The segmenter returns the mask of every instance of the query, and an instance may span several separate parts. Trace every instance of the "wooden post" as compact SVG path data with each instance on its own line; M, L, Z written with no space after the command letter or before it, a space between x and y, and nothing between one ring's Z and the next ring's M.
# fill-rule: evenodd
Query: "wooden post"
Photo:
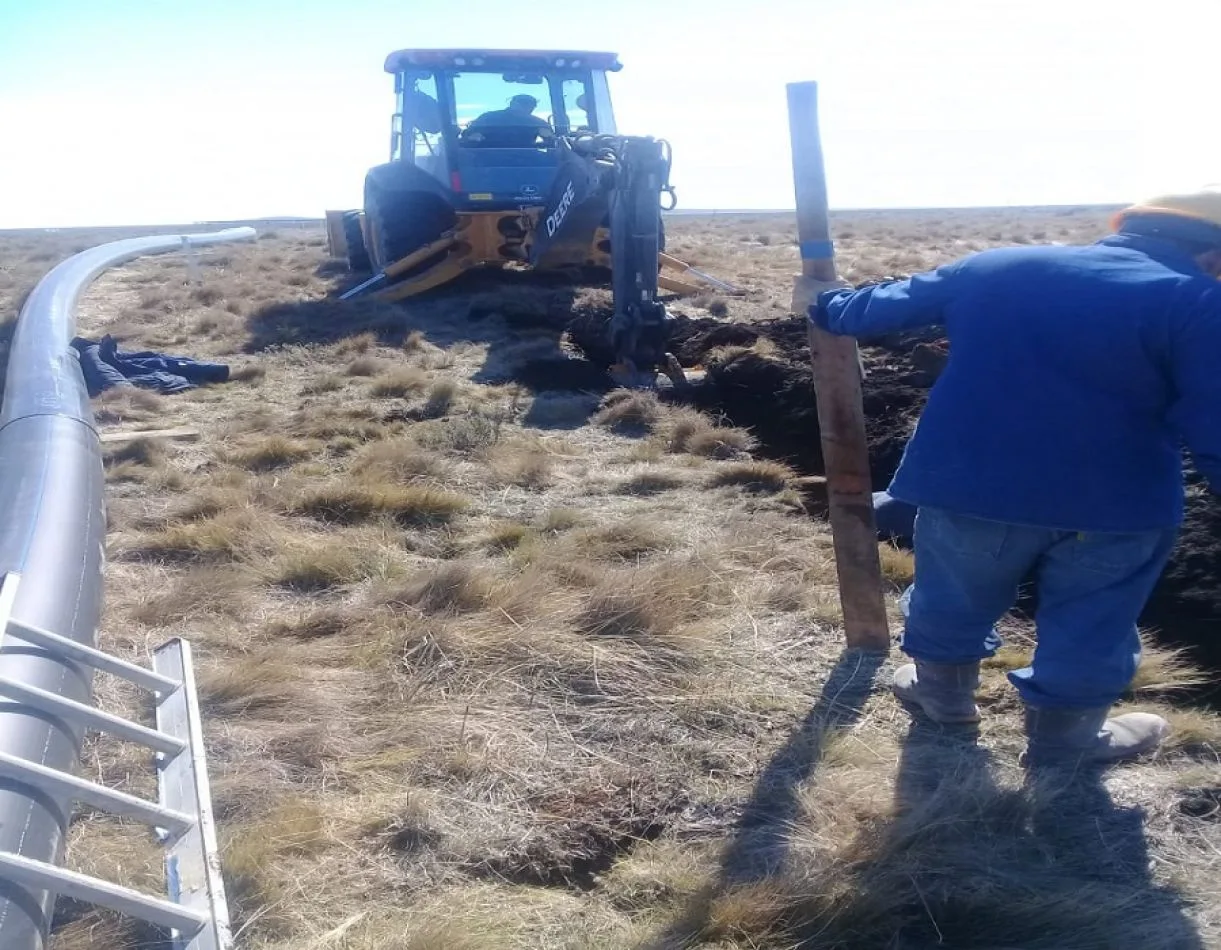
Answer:
M854 338L829 334L810 324L809 338L840 598L848 647L889 652L890 642L881 575L864 420L858 350ZM803 275L822 280L836 280L828 216L828 201L818 122L817 83L804 81L787 86L798 231Z

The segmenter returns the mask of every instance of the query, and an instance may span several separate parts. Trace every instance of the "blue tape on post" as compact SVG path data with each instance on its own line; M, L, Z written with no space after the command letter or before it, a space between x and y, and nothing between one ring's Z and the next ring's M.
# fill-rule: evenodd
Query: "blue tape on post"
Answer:
M799 249L801 260L823 260L830 259L833 255L833 243L830 241L808 241L799 243Z

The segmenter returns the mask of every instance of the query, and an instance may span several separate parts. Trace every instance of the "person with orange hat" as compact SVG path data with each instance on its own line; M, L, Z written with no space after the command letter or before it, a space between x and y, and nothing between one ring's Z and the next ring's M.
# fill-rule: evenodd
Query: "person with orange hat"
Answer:
M1164 719L1148 713L1108 714L1134 677L1140 654L1138 618L1173 549L1184 506L1183 443L1214 491L1221 489L1221 191L1164 196L1123 210L1113 220L1114 233L1089 246L998 247L905 280L858 289L799 277L793 308L830 333L867 337L942 325L950 341L949 356L887 493L915 509L915 581L907 593L903 649L913 661L896 671L892 689L906 705L940 723L975 723L980 662L1000 645L995 624L1016 602L1019 584L1032 575L1037 586L1037 647L1030 665L1009 675L1025 705L1028 767L1100 764L1136 757L1157 747L1170 728Z

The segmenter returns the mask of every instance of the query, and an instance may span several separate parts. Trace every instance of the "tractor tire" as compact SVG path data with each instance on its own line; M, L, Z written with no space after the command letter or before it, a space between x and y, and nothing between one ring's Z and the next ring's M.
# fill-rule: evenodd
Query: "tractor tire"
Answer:
M436 195L417 191L391 191L382 189L370 181L365 188L365 213L369 239L368 250L371 262L378 271L435 241L456 224L457 219L453 208ZM440 252L419 263L396 278L404 279L423 271L443 258L446 252Z
M345 240L347 244L347 256L349 269L353 272L361 273L371 271L371 262L366 248L358 211L351 211L343 213L343 228Z

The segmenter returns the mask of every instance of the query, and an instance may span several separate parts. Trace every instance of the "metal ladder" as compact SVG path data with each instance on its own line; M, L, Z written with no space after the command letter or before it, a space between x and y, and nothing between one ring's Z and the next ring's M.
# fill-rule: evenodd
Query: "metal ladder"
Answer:
M83 727L143 745L157 754L159 802L152 802L28 760L0 753L0 775L118 816L138 819L152 828L163 845L169 900L13 853L0 851L0 879L98 905L170 929L176 950L229 950L233 944L220 867L190 646L187 640L173 638L154 650L152 670L11 618L20 575L9 573L0 587L0 621L5 632L55 655L122 678L154 694L157 725L154 729L0 675L0 695Z

